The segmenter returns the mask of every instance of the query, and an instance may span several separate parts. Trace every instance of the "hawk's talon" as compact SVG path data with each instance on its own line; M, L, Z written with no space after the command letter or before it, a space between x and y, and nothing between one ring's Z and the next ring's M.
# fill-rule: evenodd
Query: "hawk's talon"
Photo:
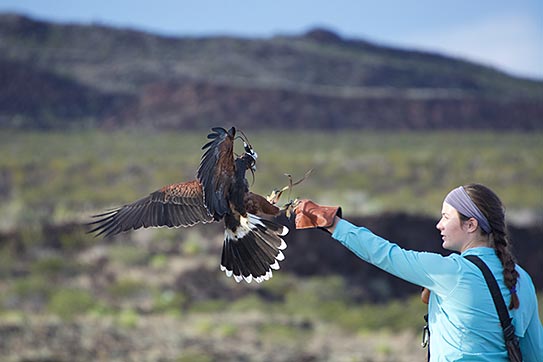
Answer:
M300 202L299 198L288 202L284 205L283 206L281 210L286 212L285 213L286 217L290 219L293 213L294 213L294 209L297 207Z

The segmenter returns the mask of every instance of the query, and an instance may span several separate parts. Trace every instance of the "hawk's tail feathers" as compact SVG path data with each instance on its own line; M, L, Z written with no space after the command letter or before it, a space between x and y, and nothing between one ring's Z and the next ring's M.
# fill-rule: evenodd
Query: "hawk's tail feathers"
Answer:
M279 261L285 260L282 252L287 246L282 237L288 233L288 228L269 220L264 219L252 214L247 214L247 217L241 217L239 226L234 230L226 229L221 261L221 270L226 272L227 277L233 276L237 283L244 279L248 284L253 280L259 283L272 277L272 270L279 270Z

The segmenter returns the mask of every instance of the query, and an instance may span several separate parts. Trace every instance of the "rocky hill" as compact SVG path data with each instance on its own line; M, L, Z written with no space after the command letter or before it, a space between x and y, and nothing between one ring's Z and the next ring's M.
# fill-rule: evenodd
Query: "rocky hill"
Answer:
M266 127L400 129L541 129L543 109L543 82L512 77L495 69L440 55L385 47L358 39L345 39L325 29L316 29L297 36L285 35L262 39L224 37L182 38L164 37L138 31L94 25L59 24L40 21L14 14L0 14L0 127L60 128L141 126L178 129L201 128L232 122L244 128Z

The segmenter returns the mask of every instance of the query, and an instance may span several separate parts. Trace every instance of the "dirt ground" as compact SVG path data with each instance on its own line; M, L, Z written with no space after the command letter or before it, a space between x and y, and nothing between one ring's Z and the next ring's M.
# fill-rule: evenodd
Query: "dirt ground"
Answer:
M414 332L405 331L400 333L384 332L349 335L330 325L313 325L303 321L275 320L272 329L266 316L258 313L231 315L193 315L186 317L156 316L139 316L136 321L86 317L67 323L53 317L33 316L6 318L0 323L0 354L4 362L114 362L118 361L151 362L263 361L316 361L356 362L415 361L424 361L425 351L420 347L419 336Z

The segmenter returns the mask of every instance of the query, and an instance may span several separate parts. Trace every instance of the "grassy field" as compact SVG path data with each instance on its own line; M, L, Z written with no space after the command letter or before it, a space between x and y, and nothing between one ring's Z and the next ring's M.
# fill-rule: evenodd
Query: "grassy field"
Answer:
M418 333L425 309L416 296L379 305L355 299L339 274L307 278L280 272L263 285L237 284L216 269L222 237L218 227L216 235L197 227L182 231L164 229L123 234L113 239L95 239L76 224L89 221L92 213L134 200L166 184L194 178L199 162L206 132L175 133L86 131L74 133L41 133L1 132L0 138L0 354L10 361L150 361L286 361L301 360L324 361L410 361L423 359ZM311 178L296 188L291 197L309 197L324 203L342 204L346 214L365 214L393 210L438 216L443 195L457 185L475 181L488 184L501 195L511 214L529 220L543 211L543 143L541 134L453 133L293 133L260 132L247 134L259 155L253 190L265 194L288 183L284 173L291 173L296 179L312 168Z
M247 134L259 154L258 167L252 190L265 194L288 183L284 173L289 173L299 179L307 170L314 169L310 178L294 190L292 197L308 197L324 203L341 204L347 214L361 214L395 210L439 216L442 199L449 190L460 184L479 182L489 185L501 196L512 217L540 215L543 210L543 135L519 133L510 134L485 132L391 133L348 132L328 133L303 132L295 133L261 132ZM193 179L197 169L206 132L168 133L117 131L111 133L86 131L75 133L36 133L4 132L0 133L0 227L5 229L30 222L53 222L82 217L96 210L132 201L166 184Z

